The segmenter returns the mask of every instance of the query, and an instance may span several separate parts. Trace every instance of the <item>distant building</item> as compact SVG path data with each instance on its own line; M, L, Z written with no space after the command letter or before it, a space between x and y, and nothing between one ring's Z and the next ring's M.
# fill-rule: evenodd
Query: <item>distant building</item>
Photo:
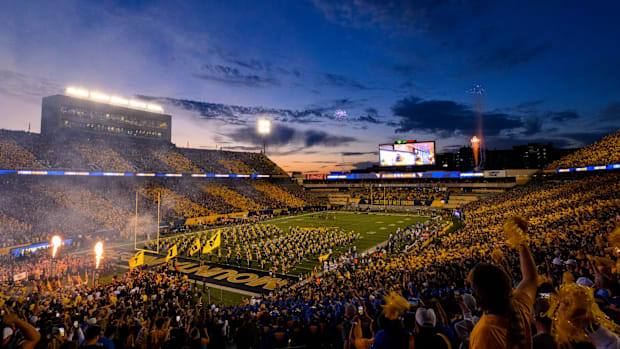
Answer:
M43 97L41 121L41 134L45 137L51 137L57 135L70 135L77 132L81 134L86 133L124 137L158 140L162 141L171 142L171 116L166 114L144 110L137 109L100 102L89 99L73 97L62 95Z
M456 170L463 171L469 171L474 169L475 165L475 160L473 151L471 147L461 147L456 155Z

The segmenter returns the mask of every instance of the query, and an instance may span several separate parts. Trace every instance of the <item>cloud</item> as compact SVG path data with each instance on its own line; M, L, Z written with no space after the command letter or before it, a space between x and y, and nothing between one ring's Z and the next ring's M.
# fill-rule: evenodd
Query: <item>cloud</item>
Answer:
M209 64L204 64L202 67L202 72L193 74L195 77L200 79L234 85L240 85L248 87L255 87L276 86L280 86L280 81L273 77L269 76L262 76L257 74L245 73L236 68L217 64L213 65Z
M479 55L472 60L473 68L479 70L495 70L506 71L518 65L530 62L535 58L551 48L551 44L547 42L532 45L522 40L515 40L505 43L499 47L491 49L487 52Z
M525 128L524 133L524 134L528 135L532 135L540 132L542 128L543 124L543 120L540 117L534 116L526 118L525 118L523 127Z
M545 116L551 120L557 122L563 122L578 119L580 115L573 111L552 112L550 111L546 113L545 112Z
M614 121L618 123L620 119L620 102L612 102L601 111L600 116L601 119L607 121Z
M265 141L268 146L282 146L292 144L302 145L306 148L317 146L338 146L357 141L354 137L333 135L319 130L309 130L301 131L288 126L277 124L279 125L272 125L271 133L265 136ZM258 134L254 128L250 127L241 127L225 135L228 137L235 140L247 143L259 144L263 144L263 138ZM304 148L300 148L298 152Z
M375 155L378 153L375 151L371 151L369 152L344 152L343 151L342 156L352 156L369 155Z
M600 140L604 137L612 133L617 131L616 127L603 128L605 129L594 130L590 132L566 132L557 134L558 137L563 137L573 141L573 143L582 146L593 143Z
M376 109L372 108L367 108L364 115L360 116L357 120L358 121L365 122L373 124L380 124L381 122L379 119L378 111Z
M326 73L322 75L321 84L331 86L353 89L362 90L367 90L372 88L364 84L353 78L338 74Z
M250 70L258 72L263 72L275 74L291 75L298 78L304 74L298 69L285 68L281 66L278 66L266 60L252 59L245 59L237 57L238 58L228 58L227 61L240 67Z
M536 112L539 105L540 105L545 102L542 100L531 100L533 101L528 101L521 103L510 109L521 113L531 113Z
M162 104L167 104L190 112L197 113L201 118L211 120L220 120L235 125L247 125L249 119L258 116L268 117L275 121L282 122L290 122L302 124L313 124L335 119L334 111L340 109L357 108L363 105L364 99L356 100L348 98L333 99L320 104L313 104L298 110L263 107L259 106L242 106L164 97L138 95L135 97L149 101L156 101ZM377 118L379 113L373 108L367 108L364 115L358 119L349 119L352 121L357 121L372 124L382 123Z
M315 145L336 146L349 143L355 141L356 139L352 137L344 136L338 136L332 135L322 131L314 130L309 130L305 132L305 142L306 146L311 147Z
M55 81L43 78L32 76L9 70L0 70L0 94L24 100L40 102L40 97L47 96L57 93L63 89L59 83Z
M399 120L398 127L394 132L401 133L413 131L423 131L437 134L444 138L460 134L470 135L477 133L477 118L470 106L447 100L426 100L413 96L397 101L392 108L392 112ZM482 115L483 134L487 136L497 135L502 131L525 127L524 123L520 118L499 112L489 112Z
M313 0L314 4L328 20L343 26L356 28L375 27L388 31L408 33L425 30L438 21L446 21L438 14L439 10L448 4L459 5L458 1L436 1L432 0L414 1L390 0Z

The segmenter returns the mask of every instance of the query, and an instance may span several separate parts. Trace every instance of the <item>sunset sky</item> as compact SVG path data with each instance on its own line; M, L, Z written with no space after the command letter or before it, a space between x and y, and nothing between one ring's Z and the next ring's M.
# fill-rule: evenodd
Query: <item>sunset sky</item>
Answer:
M476 131L474 99L479 97L487 148L504 148L530 142L550 141L560 147L583 146L620 128L620 27L616 19L620 6L617 1L588 2L418 1L375 0L187 1L6 1L0 3L0 128L40 131L41 97L62 93L68 85L157 102L173 117L173 142L180 146L257 152L263 143L255 131L257 118L272 119L272 133L267 140L267 154L286 170L320 173L378 164L378 144L401 139L436 140L439 152L452 151L465 144ZM469 92L478 83L484 90L481 96Z

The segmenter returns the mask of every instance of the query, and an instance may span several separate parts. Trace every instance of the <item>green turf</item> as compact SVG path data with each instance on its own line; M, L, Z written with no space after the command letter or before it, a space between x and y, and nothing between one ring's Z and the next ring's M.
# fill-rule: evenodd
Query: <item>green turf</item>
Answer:
M226 290L223 290L219 288L212 287L207 290L206 288L202 296L202 301L204 305L209 304L209 293L211 303L214 303L218 305L229 306L237 306L243 304L243 297L248 299L251 297L245 295ZM202 292L202 286L198 284L197 288L198 292Z
M357 246L357 251L361 253L387 240L390 234L395 232L398 227L404 228L413 224L426 221L429 217L422 217L410 215L359 214L334 212L336 213L319 213L304 215L300 215L263 221L259 224L272 224L277 226L287 234L290 227L337 227L347 232L352 230L360 233L361 239L356 241L352 244L338 248L333 251L332 257L338 257L342 252L346 251L353 246ZM313 270L313 268L319 264L318 255L316 255L306 257L302 263L298 263L294 269L289 271L288 274L295 275L304 274ZM191 259L199 259L195 257Z
M361 239L348 246L337 249L333 251L333 256L336 257L353 246L357 246L357 251L362 252L387 240L390 234L395 232L398 227L404 228L414 223L427 221L427 217L410 216L400 215L389 215L338 213L321 213L311 215L290 217L263 222L266 224L273 224L287 232L289 227L338 227L348 232L352 230L361 234ZM295 270L289 272L295 275L310 272L318 263L318 256L312 256L296 266Z

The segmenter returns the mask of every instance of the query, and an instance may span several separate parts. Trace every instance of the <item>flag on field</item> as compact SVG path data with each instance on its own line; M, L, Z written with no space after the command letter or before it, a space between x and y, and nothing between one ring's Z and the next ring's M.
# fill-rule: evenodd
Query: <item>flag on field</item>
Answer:
M168 251L167 255L165 259L166 263L171 259L177 256L177 246L176 244L169 248Z
M189 252L190 256L192 256L197 253L199 253L201 249L200 241L199 237L195 238L193 245L191 247Z
M135 256L129 259L129 268L132 269L136 267L144 264L144 251L140 251L136 253Z
M328 253L323 255L318 258L319 262L321 262L321 263L325 261L330 257L330 253Z
M203 248L202 253L205 254L220 246L221 242L221 232L219 231L211 237L205 244Z

